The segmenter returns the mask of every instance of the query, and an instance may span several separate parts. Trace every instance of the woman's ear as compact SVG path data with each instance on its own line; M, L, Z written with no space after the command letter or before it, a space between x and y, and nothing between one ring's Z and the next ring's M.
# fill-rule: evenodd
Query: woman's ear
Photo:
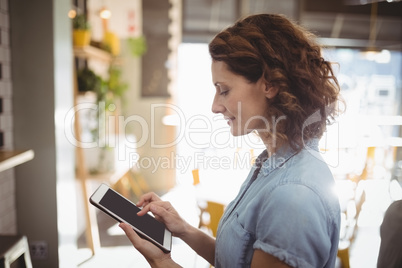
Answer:
M271 99L275 97L277 95L278 91L277 87L275 87L269 84L266 84L265 90L265 94L266 98Z

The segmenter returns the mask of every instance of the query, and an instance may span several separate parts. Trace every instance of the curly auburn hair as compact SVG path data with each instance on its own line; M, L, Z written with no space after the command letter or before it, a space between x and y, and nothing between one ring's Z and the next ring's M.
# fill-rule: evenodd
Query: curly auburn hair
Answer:
M321 137L326 128L326 124L333 120L337 112L337 103L340 98L339 92L340 88L332 69L331 63L323 59L321 55L321 47L316 43L314 35L281 15L261 14L249 16L238 21L232 26L217 34L209 44L209 52L213 60L225 62L230 71L244 77L253 84L263 77L268 85L276 88L279 93L272 99L267 99L269 110L268 118L277 118L285 116L286 120L278 120L275 133L268 131L268 137L279 139L290 144L292 148L300 151L308 140Z

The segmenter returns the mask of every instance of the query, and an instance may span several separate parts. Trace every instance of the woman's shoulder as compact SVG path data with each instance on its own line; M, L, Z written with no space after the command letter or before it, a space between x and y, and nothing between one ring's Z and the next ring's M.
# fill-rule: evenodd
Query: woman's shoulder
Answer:
M321 154L318 149L314 148L305 147L292 158L287 166L287 171L288 171L297 177L301 179L306 180L309 182L316 182L320 184L325 184L325 182L329 183L333 183L334 181L333 175L327 164L325 160Z
M303 196L304 199L313 203L321 203L323 206L334 214L339 213L339 201L335 191L335 180L328 166L317 151L311 151L304 149L294 155L273 172L264 176L265 183L261 183L261 192L266 200L272 200L272 197L276 196L276 197L284 195L287 200L286 196Z

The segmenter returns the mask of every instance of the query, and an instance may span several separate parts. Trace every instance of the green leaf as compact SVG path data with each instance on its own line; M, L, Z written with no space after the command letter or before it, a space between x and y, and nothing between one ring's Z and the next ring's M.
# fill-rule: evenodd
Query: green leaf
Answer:
M132 38L128 38L128 42L129 48L133 56L138 57L142 56L147 50L147 46L145 37L143 36L139 36L141 37Z

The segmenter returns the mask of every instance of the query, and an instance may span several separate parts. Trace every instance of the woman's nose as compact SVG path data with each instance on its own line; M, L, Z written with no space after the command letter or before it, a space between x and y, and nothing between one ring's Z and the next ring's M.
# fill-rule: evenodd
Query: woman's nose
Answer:
M225 109L225 108L219 101L219 95L215 95L212 105L212 112L215 113L223 113Z

